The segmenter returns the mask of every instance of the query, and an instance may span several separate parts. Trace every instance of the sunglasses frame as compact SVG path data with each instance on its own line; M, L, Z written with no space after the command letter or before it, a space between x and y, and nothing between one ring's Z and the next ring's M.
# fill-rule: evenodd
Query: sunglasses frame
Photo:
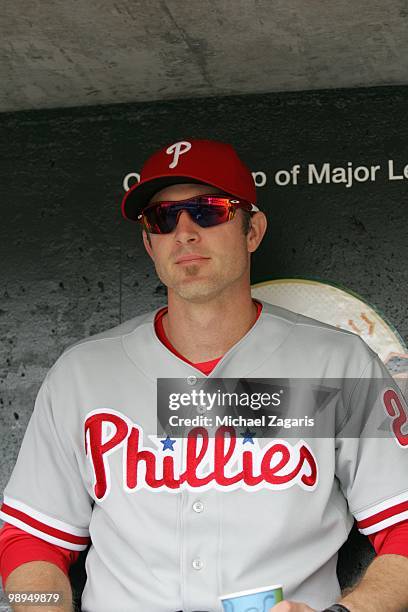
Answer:
M252 214L260 210L256 205L244 199L218 194L201 194L198 196L194 196L181 200L166 200L154 202L142 210L140 214L137 217L137 221L142 225L144 230L148 233L154 233L149 230L144 220L144 214L146 210L153 208L161 204L172 205L170 204L179 205L188 202L194 201L204 197L218 198L228 202L228 204L234 211L234 215L237 208L240 208ZM163 235L172 232L161 232L156 235ZM207 227L213 227L228 222L228 220L222 223ZM232 220L232 216L229 220Z

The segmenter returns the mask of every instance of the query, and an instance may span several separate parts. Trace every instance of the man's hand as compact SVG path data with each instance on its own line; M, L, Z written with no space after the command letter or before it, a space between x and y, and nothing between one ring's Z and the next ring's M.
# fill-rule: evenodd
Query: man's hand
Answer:
M318 612L313 609L306 604L300 602L296 602L287 600L283 600L271 608L269 612Z

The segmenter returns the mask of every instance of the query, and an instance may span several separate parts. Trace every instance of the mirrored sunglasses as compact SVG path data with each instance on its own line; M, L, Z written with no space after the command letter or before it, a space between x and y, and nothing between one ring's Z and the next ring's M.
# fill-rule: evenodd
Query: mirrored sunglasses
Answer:
M245 200L229 196L206 195L205 194L183 200L175 201L162 201L153 203L143 210L138 216L138 220L143 226L146 232L156 234L162 234L171 233L175 228L177 224L179 216L183 210L187 211L195 223L204 228L211 227L222 224L233 219L238 208L245 210L251 213L259 211L257 206Z

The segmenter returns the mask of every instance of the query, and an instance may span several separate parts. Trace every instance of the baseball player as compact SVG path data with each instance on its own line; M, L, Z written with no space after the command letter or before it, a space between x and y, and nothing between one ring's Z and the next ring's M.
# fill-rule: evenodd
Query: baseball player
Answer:
M67 581L68 566L90 545L86 561L87 580L81 602L83 612L172 612L221 611L220 595L272 584L282 584L285 600L273 607L274 612L306 612L321 610L361 612L394 611L408 608L408 590L404 576L407 572L408 462L407 408L401 393L376 354L358 336L250 297L250 260L266 232L266 216L256 205L256 192L252 175L230 144L195 139L171 143L151 156L142 168L140 181L127 192L121 205L124 217L141 225L144 245L168 291L167 304L68 347L48 371L39 391L14 470L5 489L0 515L4 522L0 553L3 584L8 591L51 590ZM210 438L205 427L192 427L186 437L157 436L156 388L158 378L179 378L197 386L204 378L344 380L327 421L330 435L323 437L284 437L259 438L252 432L224 425ZM377 554L360 583L346 595L341 594L336 574L337 552L347 538L355 519L359 530L370 538ZM376 422L388 436L350 436L355 425ZM35 581L40 562L48 571Z

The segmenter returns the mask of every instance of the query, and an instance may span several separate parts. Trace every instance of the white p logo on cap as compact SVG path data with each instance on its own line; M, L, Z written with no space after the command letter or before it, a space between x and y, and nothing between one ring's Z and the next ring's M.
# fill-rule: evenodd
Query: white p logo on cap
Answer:
M167 148L166 153L170 155L173 154L173 161L169 164L169 168L175 168L178 163L180 155L184 154L190 150L192 146L191 142L185 141L180 141L175 143Z

